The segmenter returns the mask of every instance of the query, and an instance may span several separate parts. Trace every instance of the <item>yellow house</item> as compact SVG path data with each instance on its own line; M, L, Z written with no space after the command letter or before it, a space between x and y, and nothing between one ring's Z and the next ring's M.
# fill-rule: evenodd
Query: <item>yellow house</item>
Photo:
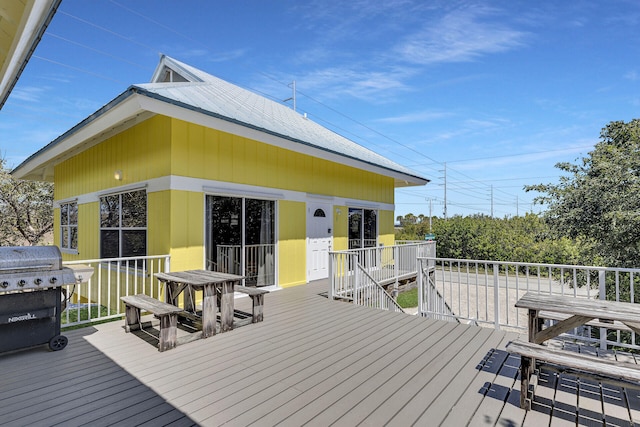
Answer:
M208 269L245 275L246 285L285 287L327 277L328 251L389 245L394 243L394 188L427 184L427 179L323 127L286 106L257 95L169 57L163 55L150 83L132 86L102 108L28 158L11 173L17 178L55 182L55 242L68 260L171 254L171 270Z

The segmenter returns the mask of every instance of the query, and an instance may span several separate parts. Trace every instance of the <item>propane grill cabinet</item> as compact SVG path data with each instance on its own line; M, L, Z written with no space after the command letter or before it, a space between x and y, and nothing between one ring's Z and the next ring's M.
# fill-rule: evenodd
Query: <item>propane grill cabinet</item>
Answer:
M61 254L57 246L31 246L27 247L0 247L0 353L46 344L54 351L63 349L67 344L67 338L60 334L60 328L62 305L62 286L79 283L89 280L93 272L92 267L82 266L71 268L62 266Z

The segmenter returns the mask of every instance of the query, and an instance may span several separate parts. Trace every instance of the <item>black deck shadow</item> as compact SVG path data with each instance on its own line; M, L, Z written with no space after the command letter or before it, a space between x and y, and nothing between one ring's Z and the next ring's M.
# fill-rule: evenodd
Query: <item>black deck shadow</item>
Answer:
M88 327L63 333L69 338L69 345L61 351L51 352L41 347L0 355L0 372L7 373L0 383L0 394L3 403L0 409L0 415L3 425L118 425L165 425L194 426L198 424L122 368L84 338L96 332L95 328ZM29 372L18 371L13 376L9 374L17 366L26 365L39 367L31 379Z
M596 380L591 376L565 372L554 366L542 365L539 372L539 378L531 410L571 422L576 422L580 425L589 425L594 422L602 426L603 413L589 410L558 400L540 396L542 394L555 396L558 389L566 393L580 393L580 399L591 399L600 401L601 397L607 404L619 406L626 409L628 405L635 409L640 409L640 390L632 387L628 388L606 383L606 379ZM513 388L487 381L478 392L484 396L504 402L509 405L520 407L520 356L511 354L504 350L491 349L475 367L479 370L493 375L506 377L514 380ZM630 420L611 416L606 414L607 425L630 425ZM540 393L541 388L552 389L546 393Z

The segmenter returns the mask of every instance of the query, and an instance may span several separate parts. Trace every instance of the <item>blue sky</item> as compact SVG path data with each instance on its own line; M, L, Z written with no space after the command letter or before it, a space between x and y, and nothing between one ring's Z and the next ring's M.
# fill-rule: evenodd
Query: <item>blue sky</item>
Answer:
M628 121L640 116L640 3L635 0L587 1L430 1L413 0L290 1L185 1L64 0L0 114L0 154L11 168L124 91L131 84L149 82L161 52L277 101L292 97L291 82L296 81L296 109L323 125L431 179L427 186L396 190L396 216L410 213L443 216L445 202L448 216L478 213L503 217L542 209L531 203L536 194L523 192L523 185L558 182L559 171L553 165L563 161L575 162L593 148L603 127L612 120Z

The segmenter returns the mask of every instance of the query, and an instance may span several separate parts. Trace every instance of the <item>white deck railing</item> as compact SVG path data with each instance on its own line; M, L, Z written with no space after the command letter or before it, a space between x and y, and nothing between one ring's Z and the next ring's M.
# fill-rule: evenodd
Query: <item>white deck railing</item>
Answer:
M354 299L354 303L361 306L404 313L404 311L398 304L394 298L368 274L366 269L358 263L355 270L356 279L355 282Z
M382 246L369 248L330 252L329 273L329 297L333 299L342 299L353 301L355 288L358 279L365 280L364 277L357 277L355 273L356 267L359 263L369 277L379 284L385 285L398 282L406 278L415 277L418 271L418 257L435 257L436 249L435 242L427 242L423 241L389 246Z
M249 284L261 286L275 284L275 254L276 250L274 244L256 244L252 245L217 245L217 255L215 264L209 266L212 270L227 273L241 275L245 277L245 284Z
M153 276L159 272L166 272L170 270L170 256L166 255L131 258L119 258L72 261L62 262L65 266L82 264L91 266L94 270L93 274L87 282L75 285L66 285L63 290L66 295L66 309L61 313L62 327L66 327L121 317L124 313L124 307L120 300L121 296L131 295L142 293L160 299L164 286Z
M419 259L421 266L418 279L419 299L418 313L424 317L453 320L501 329L508 329L527 333L528 327L528 314L526 310L514 308L516 301L527 292L533 292L569 296L581 298L636 302L640 296L636 296L636 288L640 289L640 269L632 269L585 266L468 260L425 257ZM602 348L613 346L640 349L636 333L604 328L581 327L566 335L572 339L598 344Z

